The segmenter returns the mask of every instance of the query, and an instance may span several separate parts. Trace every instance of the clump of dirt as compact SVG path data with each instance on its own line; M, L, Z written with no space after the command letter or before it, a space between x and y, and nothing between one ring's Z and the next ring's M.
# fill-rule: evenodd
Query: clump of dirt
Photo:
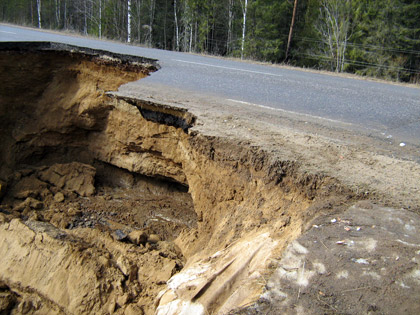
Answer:
M63 164L53 164L52 166L34 167L16 171L9 181L8 193L4 197L2 201L2 211L24 219L29 218L50 222L58 228L67 229L72 229L80 227L94 227L112 232L118 230L127 237L132 230L143 230L147 235L156 234L163 240L174 240L183 228L195 228L197 219L193 207L191 197L183 186L150 179L109 165L97 162L95 167L77 162Z

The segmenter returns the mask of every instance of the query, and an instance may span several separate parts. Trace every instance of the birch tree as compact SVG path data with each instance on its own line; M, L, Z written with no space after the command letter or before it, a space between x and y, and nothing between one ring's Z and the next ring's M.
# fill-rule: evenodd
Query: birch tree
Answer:
M348 41L350 34L351 1L352 0L322 0L321 3L319 21L317 27L323 41L327 48L325 53L331 58L333 69L337 72L341 72L344 70L345 58Z
M99 0L99 7L98 11L99 15L98 28L98 34L99 38L102 38L102 0Z
M176 51L179 51L179 29L177 13L177 0L174 0L174 13L175 31L175 47Z
M131 41L131 24L132 20L131 4L131 0L128 0L127 3L127 42L130 43Z
M182 51L189 51L189 52L193 51L193 45L194 37L193 39L194 27L194 23L195 25L195 35L197 35L197 25L194 22L196 19L194 10L192 6L194 5L193 1L184 0L186 1L182 1L183 5L181 9L182 13L181 20L181 25L180 44ZM197 41L196 37L194 41Z
M243 59L244 55L244 50L246 31L246 24L248 5L248 0L240 0L241 5L242 9L243 18L242 29L242 33L241 52L241 59Z
M41 0L37 0L37 6L38 22L38 28L42 28L41 13Z

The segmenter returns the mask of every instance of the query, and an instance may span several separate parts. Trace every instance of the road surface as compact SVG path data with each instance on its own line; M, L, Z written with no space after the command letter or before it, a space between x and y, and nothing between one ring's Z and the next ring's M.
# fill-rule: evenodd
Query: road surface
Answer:
M252 63L235 61L218 58L146 48L76 36L72 36L0 24L0 41L52 41L157 59L162 68L145 80L184 90L208 94L226 99L247 106L265 106L284 111L317 117L327 123L332 122L349 126L355 131L362 129L372 136L392 142L397 146L402 143L416 147L420 146L420 88L343 77L339 76ZM140 80L134 84L141 84Z

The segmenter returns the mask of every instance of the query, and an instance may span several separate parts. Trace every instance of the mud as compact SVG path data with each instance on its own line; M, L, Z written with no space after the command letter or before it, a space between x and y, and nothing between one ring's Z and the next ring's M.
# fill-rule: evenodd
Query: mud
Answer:
M361 206L351 208L357 201L371 196L383 204L404 190L408 198L396 200L402 206L417 209L416 175L404 183L408 189L386 189L362 176L345 176L347 162L340 158L328 167L339 167L340 171L329 173L325 162L317 164L325 155L322 141L314 137L305 155L300 137L271 132L270 125L263 125L270 139L237 112L237 116L227 115L215 102L203 107L187 101L172 105L163 89L155 91L146 85L143 90L109 93L124 83L139 80L158 68L154 60L113 54L70 46L44 43L36 44L4 44L0 52L1 86L0 119L1 161L0 182L1 201L0 210L0 299L1 311L14 313L113 314L190 314L265 313L346 312L350 313L400 311L414 314L418 309L414 298L412 308L384 305L373 298L390 274L395 275L394 285L380 293L386 298L415 297L420 291L417 279L418 259L411 260L410 269L398 276L401 266L391 264L400 261L386 258L418 255L404 250L393 253L393 228L384 222L363 220L370 213ZM359 239L390 240L380 248L382 256L374 258L353 254L349 244L356 240L342 236L352 230ZM353 260L382 261L363 271L376 282L358 286L358 265ZM338 277L338 266L349 273L349 289L339 288L340 296L335 291L335 279L329 282L322 277L326 275ZM401 241L416 246L417 213L409 217L411 230ZM383 159L398 171L406 164L416 171L418 164ZM388 229L387 237L366 228L368 224ZM405 212L395 211L395 220L406 221ZM339 221L331 232L325 224L334 219ZM329 250L325 253L312 248L322 243ZM410 287L411 292L399 293L401 283ZM383 208L366 203L382 217ZM343 264L336 264L337 257L345 257ZM370 248L370 255L377 255L376 247ZM364 298L354 295L364 289ZM390 269L384 271L383 261L387 262ZM360 308L351 308L354 303L360 303ZM331 243L329 237L339 238Z

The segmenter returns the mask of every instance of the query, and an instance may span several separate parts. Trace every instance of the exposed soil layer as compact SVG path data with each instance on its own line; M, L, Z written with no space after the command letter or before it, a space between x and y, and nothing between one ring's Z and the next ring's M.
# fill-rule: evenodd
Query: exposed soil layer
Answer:
M302 154L302 142L294 141L295 149L290 149L290 137L270 132L271 150L259 132L241 133L236 127L254 131L247 120L227 115L214 104L204 110L193 104L172 104L147 88L146 95L131 93L108 93L126 82L138 80L158 68L154 61L64 45L15 43L4 44L0 52L0 76L4 84L0 88L0 198L0 238L4 240L0 248L0 311L16 313L111 314L136 314L277 313L338 312L351 313L401 311L414 314L418 311L418 302L413 298L419 294L417 251L410 250L420 246L415 231L420 228L418 215L361 203L351 207L359 200L371 195L383 204L392 196L366 185L344 180L341 172L327 173L325 163L311 165L306 157L323 150L322 142L311 138L312 153ZM381 294L386 298L412 298L412 306L403 308L373 300L381 286L393 276L393 281ZM374 214L385 217L385 211L391 211L396 221L411 221L406 225L396 227L367 216ZM417 209L416 195L408 190L405 206ZM348 279L349 289L339 287L339 294L335 291L336 279ZM361 285L358 271L360 264L369 280ZM408 262L410 256L410 268L400 273L400 262ZM346 166L340 158L330 160L332 166ZM419 166L405 162L413 171ZM353 252L367 250L371 256ZM395 250L396 239L400 240L401 247ZM364 296L355 295L364 289ZM320 251L319 244L328 250Z

